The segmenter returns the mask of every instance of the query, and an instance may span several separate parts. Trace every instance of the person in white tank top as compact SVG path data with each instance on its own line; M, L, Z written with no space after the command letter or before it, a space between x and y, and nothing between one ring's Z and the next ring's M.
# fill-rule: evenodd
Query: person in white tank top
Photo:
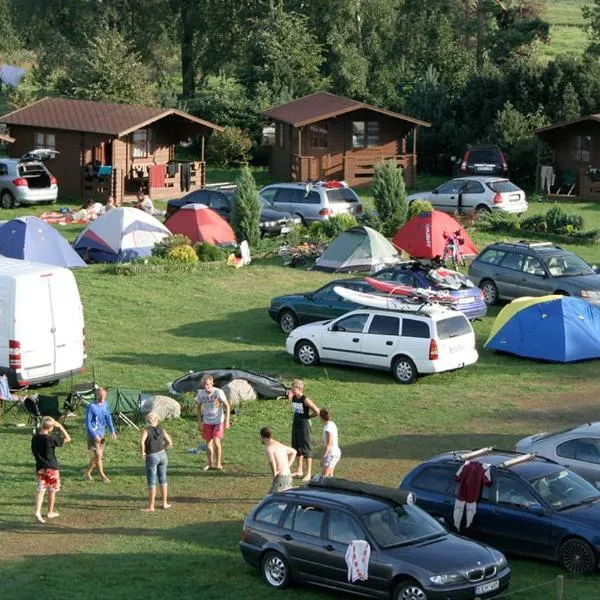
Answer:
M328 408L324 408L319 411L320 420L324 424L323 435L323 443L324 445L323 456L321 460L322 474L325 477L333 477L335 468L341 457L341 452L338 439L338 430L336 425L331 418L331 413Z

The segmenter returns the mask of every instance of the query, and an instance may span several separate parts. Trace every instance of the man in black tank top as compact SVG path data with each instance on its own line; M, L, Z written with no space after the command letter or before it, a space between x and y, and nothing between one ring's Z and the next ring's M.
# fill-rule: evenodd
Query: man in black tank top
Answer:
M319 409L312 400L304 395L304 384L302 380L295 378L292 382L291 389L288 393L288 397L292 403L293 416L292 429L292 438L291 447L297 451L297 469L291 476L302 478L305 481L309 481L312 473L312 461L311 430L310 419L316 417L319 413ZM304 458L306 458L307 466L306 476L304 474Z

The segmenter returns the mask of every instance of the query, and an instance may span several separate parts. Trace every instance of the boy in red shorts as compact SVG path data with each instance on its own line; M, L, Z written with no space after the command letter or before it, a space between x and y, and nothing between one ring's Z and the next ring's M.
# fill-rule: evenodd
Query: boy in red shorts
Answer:
M196 411L198 419L198 426L207 445L207 464L204 468L205 471L212 470L222 471L222 452L221 441L224 435L224 430L230 428L230 405L224 393L221 389L214 387L213 378L209 375L204 375L201 381L201 388L196 395Z
M47 518L59 517L59 513L54 511L55 495L60 489L60 477L57 460L55 454L55 448L71 441L69 434L62 425L50 417L44 417L37 434L33 435L31 443L32 452L36 462L37 486L37 491L35 503L35 518L40 523L45 523L41 513L42 506L46 490L48 490L48 507ZM59 431L61 435L57 436L51 434L55 426Z

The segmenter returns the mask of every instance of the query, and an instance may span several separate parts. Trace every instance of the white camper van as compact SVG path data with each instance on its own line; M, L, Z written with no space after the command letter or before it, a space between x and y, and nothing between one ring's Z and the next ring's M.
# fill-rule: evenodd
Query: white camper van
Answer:
M11 387L49 383L63 379L83 368L85 357L85 335L83 310L75 278L69 269L0 257L0 373L7 375Z

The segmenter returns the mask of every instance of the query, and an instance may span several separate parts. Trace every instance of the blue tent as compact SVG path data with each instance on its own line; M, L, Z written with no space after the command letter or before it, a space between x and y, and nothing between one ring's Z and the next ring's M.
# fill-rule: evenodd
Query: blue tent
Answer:
M514 354L523 357L564 363L590 359L600 358L600 308L581 299L555 295L534 298L526 297L515 300L503 308L495 320L485 348Z
M63 236L51 226L37 217L31 216L14 218L0 226L0 254L7 257L64 267L85 267L85 263L78 255Z

